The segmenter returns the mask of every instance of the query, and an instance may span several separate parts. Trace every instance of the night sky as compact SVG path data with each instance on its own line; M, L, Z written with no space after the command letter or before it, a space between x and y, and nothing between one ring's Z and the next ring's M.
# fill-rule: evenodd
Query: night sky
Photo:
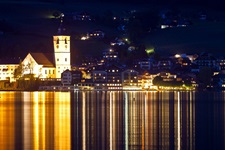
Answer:
M190 8L193 6L199 7L196 12L192 13L196 15L201 10L207 13L207 9L201 9L204 8L212 8L214 12L219 10L223 12L222 17L225 16L224 5L225 1L219 0L205 0L207 1L199 0L172 0L168 1L164 0L134 0L130 1L126 0L113 0L109 1L103 0L32 0L29 1L16 0L12 1L4 1L6 5L1 5L0 9L1 29L6 32L0 36L0 55L13 56L24 56L29 52L51 52L53 48L52 45L52 37L56 32L59 24L59 20L53 20L48 17L55 11L65 12L88 11L91 13L98 13L103 16L105 12L106 12L110 9L115 13L118 11L122 12L127 10L136 9L136 7L141 5L148 9L154 8L155 4L158 6L169 6L169 8L177 7L181 12L183 7L178 7L181 5ZM188 28L184 28L170 32L166 32L159 30L150 34L143 40L147 46L150 45L149 47L153 46L162 51L178 50L184 52L194 50L194 52L199 51L208 50L213 52L217 51L222 52L225 48L224 40L225 38L225 26L222 21L214 25L214 22L210 22L213 24L213 29L211 24L199 28L199 26L195 26ZM107 36L111 36L112 34L117 34L116 28L112 28L103 26L99 27L98 24L70 22L69 25L65 23L67 30L71 33L71 37L74 38L80 33L86 33L91 30L97 29L101 29L105 31ZM79 41L71 42L73 48L77 53L81 53L90 47L90 52L93 52L92 48L94 44L90 42L91 46L82 45L84 44ZM106 41L94 45L100 46L95 49L103 50L109 45ZM101 4L108 4L100 9ZM213 13L213 19L217 18ZM44 2L42 3L34 3L36 2ZM85 50L81 48L85 47Z
M209 6L207 7L216 6L220 6L225 4L225 1L223 0L109 0L91 0L58 0L58 2L65 2L63 3L72 2L104 2L127 3L134 3L138 4L142 3L155 4L175 4L173 5L180 4L190 4L202 6ZM47 1L56 2L53 0L45 0Z

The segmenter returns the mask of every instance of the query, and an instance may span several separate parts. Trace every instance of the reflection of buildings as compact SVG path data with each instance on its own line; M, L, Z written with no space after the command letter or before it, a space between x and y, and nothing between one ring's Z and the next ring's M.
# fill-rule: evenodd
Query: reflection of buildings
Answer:
M22 93L12 92L0 92L0 147L3 149L179 149L224 149L224 103L212 103L211 98L215 101L224 97L224 92L213 93L209 92L205 92L201 94L194 92L152 92L126 91L122 92L116 91L76 91L71 93L67 92L26 92Z
M82 96L82 103L74 104L76 107L76 112L74 109L74 114L77 114L77 117L82 119L77 121L83 124L77 124L76 120L72 121L76 124L76 128L73 132L73 134L81 136L80 138L73 138L81 140L78 147L100 149L116 149L120 148L127 149L139 149L143 148L156 149L195 149L195 117L193 105L182 98L189 97L192 102L192 93L178 92L122 92L124 93L114 91L108 92L100 92L86 91L81 94L77 94L78 102ZM78 130L82 128L82 132Z
M0 145L1 149L31 149L35 150L44 149L70 149L71 145L71 137L70 133L71 129L70 118L70 93L43 93L33 92L15 93L5 92L0 94L0 118Z

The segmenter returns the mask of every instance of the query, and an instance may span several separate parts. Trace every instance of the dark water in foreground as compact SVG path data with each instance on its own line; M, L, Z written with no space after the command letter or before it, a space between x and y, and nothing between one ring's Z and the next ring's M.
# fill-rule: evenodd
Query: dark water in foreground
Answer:
M200 150L225 150L225 126L224 122L225 116L225 92L148 92L96 91L77 91L72 93L68 92L0 92L0 149L5 150L17 149L19 150L44 149L48 150L53 149L65 150L70 149L75 149L79 150L92 149L96 150L105 149L138 149L161 150L170 149L183 150L187 149Z

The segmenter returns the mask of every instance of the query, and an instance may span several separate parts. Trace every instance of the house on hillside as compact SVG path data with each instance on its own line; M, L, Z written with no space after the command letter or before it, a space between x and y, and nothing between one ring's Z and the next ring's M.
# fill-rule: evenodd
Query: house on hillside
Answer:
M208 67L213 69L215 70L219 70L220 67L218 61L217 63L217 59L215 57L208 53L203 52L203 53L200 54L197 58L198 59L195 59L193 63L197 65L199 68L200 69L204 67Z

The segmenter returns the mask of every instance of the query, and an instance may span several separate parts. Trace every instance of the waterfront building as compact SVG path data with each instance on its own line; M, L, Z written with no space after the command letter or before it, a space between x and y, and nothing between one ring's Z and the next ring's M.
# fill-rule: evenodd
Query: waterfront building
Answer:
M96 82L99 83L106 83L107 81L107 72L103 70L93 70L92 73L92 81L96 83Z
M114 65L110 66L108 66L106 70L107 74L107 83L121 83L121 68L118 67Z
M0 80L6 80L10 82L14 82L15 81L14 74L15 69L19 66L20 60L19 58L4 58L0 59Z
M123 87L131 88L134 87L138 87L138 74L139 74L136 70L132 69L128 69L124 70L121 74L121 78Z
M61 84L64 86L72 85L80 83L82 79L82 72L80 71L74 70L76 71L71 71L67 69L68 70L63 71L61 75Z
M24 69L23 75L29 74L33 74L35 78L40 78L44 79L51 78L61 79L61 73L66 70L70 70L71 68L70 44L70 36L65 34L64 31L65 30L62 25L62 20L60 26L58 29L58 34L53 36L53 40L54 52L52 53L28 53L28 54L22 62Z
M148 72L146 72L144 73L142 75L141 74L139 79L141 80L139 82L142 89L157 89L157 86L153 85L153 79L160 74L156 73L151 73L151 74Z
M28 54L24 59L22 62L23 71L23 75L30 74L31 74L36 78L54 78L56 77L55 72L55 67L53 61L53 56L52 54L36 53L28 53Z

